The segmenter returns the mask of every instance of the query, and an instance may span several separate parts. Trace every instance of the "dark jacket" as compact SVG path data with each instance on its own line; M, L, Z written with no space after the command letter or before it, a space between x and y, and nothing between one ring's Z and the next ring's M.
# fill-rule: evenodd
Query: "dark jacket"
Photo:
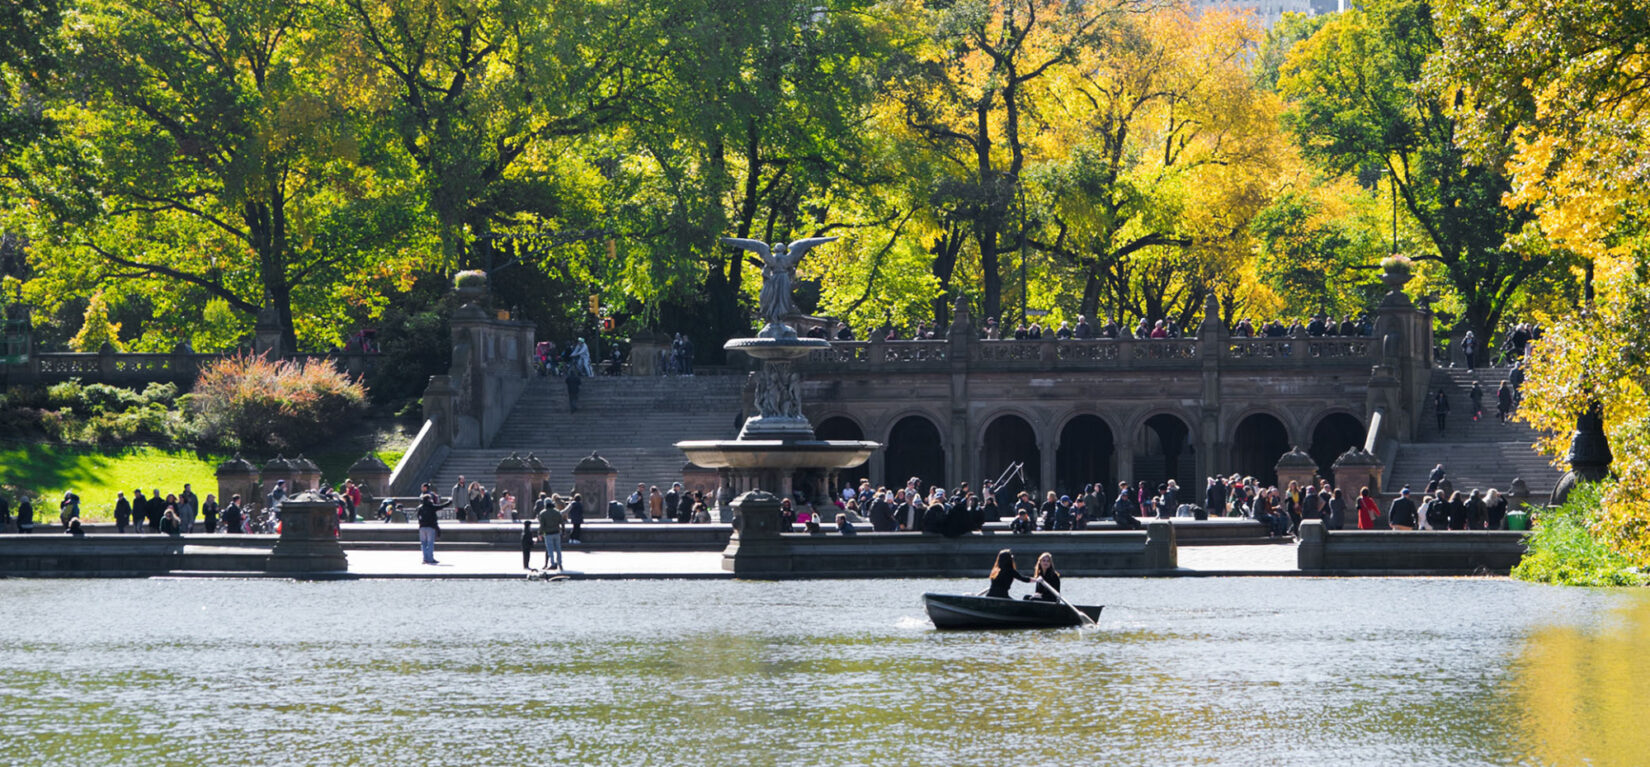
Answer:
M991 597L1009 598L1009 589L1014 581L1029 582L1030 578L1017 572L1017 569L1009 568L998 572L996 577L991 579L987 595Z
M419 508L417 514L419 527L439 530L439 519L438 510L451 504L451 500L437 503L438 497L432 492L421 496Z
M118 522L129 522L132 515L132 506L128 499L123 497L118 499L114 509L114 516Z
M1392 502L1388 511L1389 524L1394 526L1417 527L1418 523L1417 511L1415 503L1407 497L1401 496Z
M947 537L958 537L968 534L973 528L972 515L965 501L960 500L953 502L946 512L943 528L943 534Z
M897 529L897 524L893 515L893 510L886 500L879 499L872 502L869 511L869 518L873 530L879 532L890 532Z
M244 520L242 511L239 505L232 502L221 509L222 525L225 533L236 534L241 533Z
M568 521L572 524L577 525L582 525L585 518L585 511L582 500L575 500L570 503L566 509Z
M1041 576L1043 582L1034 586L1035 591L1032 598L1036 600L1055 602L1060 601L1056 595L1061 589L1061 580L1057 571L1050 570Z
M925 534L944 534L946 526L946 509L940 504L936 503L931 505L926 509L921 518L921 531Z

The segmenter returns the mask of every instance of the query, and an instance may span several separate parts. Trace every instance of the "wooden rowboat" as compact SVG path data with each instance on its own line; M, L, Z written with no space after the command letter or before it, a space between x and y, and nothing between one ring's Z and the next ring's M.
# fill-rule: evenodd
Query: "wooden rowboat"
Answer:
M1085 623L1072 608L1063 603L968 595L925 593L923 599L926 610L935 627L941 629L995 629L1067 627ZM1075 606L1094 621L1098 619L1104 606Z

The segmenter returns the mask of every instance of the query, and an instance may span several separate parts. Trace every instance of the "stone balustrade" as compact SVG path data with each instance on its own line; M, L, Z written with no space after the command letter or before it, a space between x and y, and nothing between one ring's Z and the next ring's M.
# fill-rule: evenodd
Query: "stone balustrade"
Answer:
M1238 368L1253 367L1342 365L1367 366L1378 362L1380 349L1375 339L1364 337L1250 338L1192 338L1173 339L981 340L839 341L833 342L831 348L816 350L800 365L811 370L874 369L943 370L962 358L971 367L990 367L998 369L1079 370L1133 369L1200 366L1206 357L1214 356L1218 365Z

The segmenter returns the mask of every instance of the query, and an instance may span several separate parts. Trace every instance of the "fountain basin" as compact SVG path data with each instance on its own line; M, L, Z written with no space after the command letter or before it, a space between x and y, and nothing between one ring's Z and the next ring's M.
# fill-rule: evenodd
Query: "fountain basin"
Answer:
M817 350L830 348L830 344L828 340L793 336L789 338L744 338L732 339L724 343L723 349L730 351L740 351L756 359L767 361L780 361L800 359Z
M864 463L879 446L878 442L843 440L695 440L674 443L691 462L706 468L744 470L832 470L852 467Z

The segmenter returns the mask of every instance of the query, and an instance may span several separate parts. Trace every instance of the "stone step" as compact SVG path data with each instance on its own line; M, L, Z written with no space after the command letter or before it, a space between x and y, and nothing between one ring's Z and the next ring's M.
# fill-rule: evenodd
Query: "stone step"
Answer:
M1506 489L1514 478L1523 478L1533 498L1541 499L1551 492L1561 474L1545 455L1535 452L1527 442L1512 441L1491 443L1417 443L1401 445L1388 475L1388 488L1397 488L1407 484L1414 488L1424 488L1435 465L1442 463L1451 482L1457 489L1490 488Z

